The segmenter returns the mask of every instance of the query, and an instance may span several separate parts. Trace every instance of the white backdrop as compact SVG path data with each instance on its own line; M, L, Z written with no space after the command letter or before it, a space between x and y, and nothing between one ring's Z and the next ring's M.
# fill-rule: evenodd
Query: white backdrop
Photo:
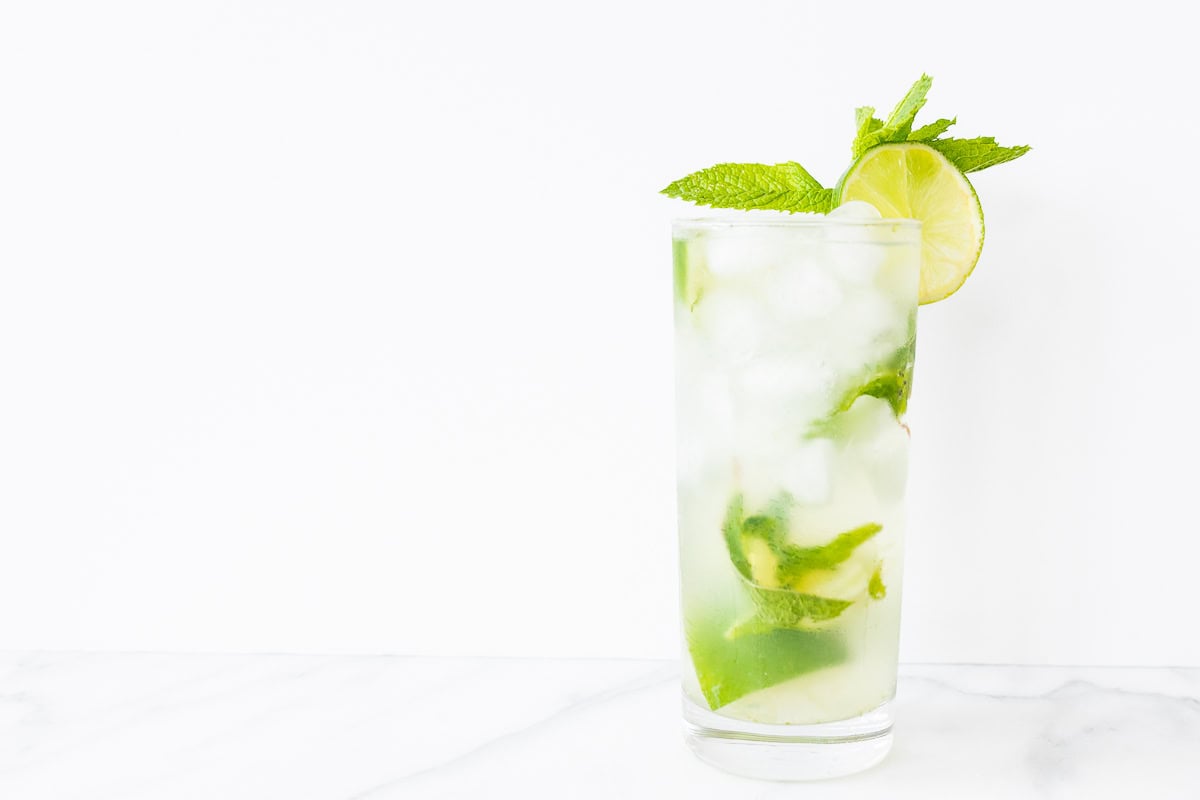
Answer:
M1027 158L977 176L990 234L979 268L959 296L921 312L903 650L907 660L1200 665L1197 588L1195 300L1199 284L1192 196L1200 176L1187 133L1195 128L1193 43L1160 3L1086 19L1044 3L987 7L852 3L626 3L152 2L8 2L0 26L0 647L409 652L437 654L674 656L676 645L668 218L689 210L655 194L668 181L719 160L800 161L829 182L846 166L855 104L891 105L923 70L937 77L926 116L959 116L959 132L1036 146Z

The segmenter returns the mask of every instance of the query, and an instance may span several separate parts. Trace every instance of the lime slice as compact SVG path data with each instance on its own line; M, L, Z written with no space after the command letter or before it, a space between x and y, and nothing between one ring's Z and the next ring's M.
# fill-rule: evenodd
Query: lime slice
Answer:
M971 273L979 257L984 237L983 212L976 193L964 174L939 152L924 144L910 142L885 144L867 151L852 165L839 184L838 204L854 200L866 201L876 207L884 218L910 218L922 221L922 253L919 302L925 304L944 299L956 291Z

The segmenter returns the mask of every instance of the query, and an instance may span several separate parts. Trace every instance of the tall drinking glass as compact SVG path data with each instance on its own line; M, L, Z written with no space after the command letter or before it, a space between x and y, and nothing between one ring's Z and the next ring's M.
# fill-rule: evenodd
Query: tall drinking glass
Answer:
M679 524L684 650L684 713L687 742L700 758L731 772L769 779L812 779L851 773L877 764L890 750L900 616L905 492L909 433L904 421L913 364L921 246L920 223L909 220L743 216L740 220L679 220L673 227L675 291Z

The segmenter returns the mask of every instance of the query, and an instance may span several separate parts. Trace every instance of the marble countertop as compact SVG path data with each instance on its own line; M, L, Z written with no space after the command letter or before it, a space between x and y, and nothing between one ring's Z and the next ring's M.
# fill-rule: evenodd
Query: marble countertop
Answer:
M894 750L883 764L864 774L815 784L775 784L732 777L700 763L685 749L680 732L677 663L625 660L446 659L360 656L198 655L71 653L0 653L0 798L7 800L208 800L386 800L398 798L798 798L1200 798L1200 669L1062 668L910 665L902 668Z

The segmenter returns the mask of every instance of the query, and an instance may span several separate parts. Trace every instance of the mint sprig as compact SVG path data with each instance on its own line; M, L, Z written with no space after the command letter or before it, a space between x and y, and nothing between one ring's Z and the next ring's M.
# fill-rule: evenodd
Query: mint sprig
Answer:
M838 535L825 544L811 547L800 547L789 542L787 508L795 501L788 493L781 493L763 514L745 516L742 494L736 494L729 503L722 529L730 560L746 583L755 607L753 618L737 625L737 632L758 631L762 626L798 628L835 618L851 605L852 601L818 596L783 588L796 583L808 572L835 569L850 558L857 548L883 530L878 523L867 523ZM766 563L752 564L747 552L749 540L758 540L764 543L770 555Z
M783 491L758 514L747 517L742 494L735 494L728 505L722 528L730 559L737 570L754 611L739 618L728 608L685 617L686 640L699 685L709 708L716 709L757 690L773 686L807 672L844 662L847 655L843 634L829 624L861 599L842 599L793 590L785 586L809 571L837 570L859 547L882 529L872 522L838 535L825 544L804 549L788 543L789 511L796 500ZM755 539L765 543L774 567L764 574L765 562L752 563L746 549ZM862 592L865 598L881 599L884 592L878 569ZM782 584L768 587L763 582Z
M813 570L832 570L847 560L860 545L872 538L883 529L879 523L866 523L836 536L832 541L820 546L803 548L792 545L785 546L780 556L778 572L781 577L787 580L796 580L806 572Z
M786 507L795 502L789 493L783 493L771 503L766 514L751 516L741 522L739 540L733 541L731 534L736 529L736 521L741 512L741 496L737 495L731 503L725 522L726 541L730 549L731 559L735 564L744 563L746 570L742 575L749 580L754 580L741 543L744 538L761 539L775 558L775 580L782 584L796 582L807 572L814 570L832 570L851 557L856 548L883 529L878 523L867 523L842 533L823 545L808 547L800 547L787 541L788 523Z
M925 105L927 94L932 84L932 77L923 74L897 104L885 122L871 117L874 109L870 107L863 107L856 110L859 132L852 146L853 157L856 159L870 149L881 144L906 141L911 131L917 112ZM864 116L869 118L864 126Z
M671 197L714 208L779 210L788 212L828 213L837 203L836 190L825 187L796 161L778 164L725 163L695 172L670 184L661 193ZM914 129L916 116L924 106L933 81L929 75L922 75L896 105L886 119L875 117L875 108L867 106L857 108L852 154L856 160L873 148L885 144L903 142L919 142L936 149L964 173L977 171L1016 159L1030 150L1028 146L1000 146L993 137L941 138L957 119L943 119Z
M827 213L833 205L833 190L823 187L806 169L795 161L773 165L725 163L695 172L671 184L661 192L666 195L703 205L719 208L779 210L793 212Z

